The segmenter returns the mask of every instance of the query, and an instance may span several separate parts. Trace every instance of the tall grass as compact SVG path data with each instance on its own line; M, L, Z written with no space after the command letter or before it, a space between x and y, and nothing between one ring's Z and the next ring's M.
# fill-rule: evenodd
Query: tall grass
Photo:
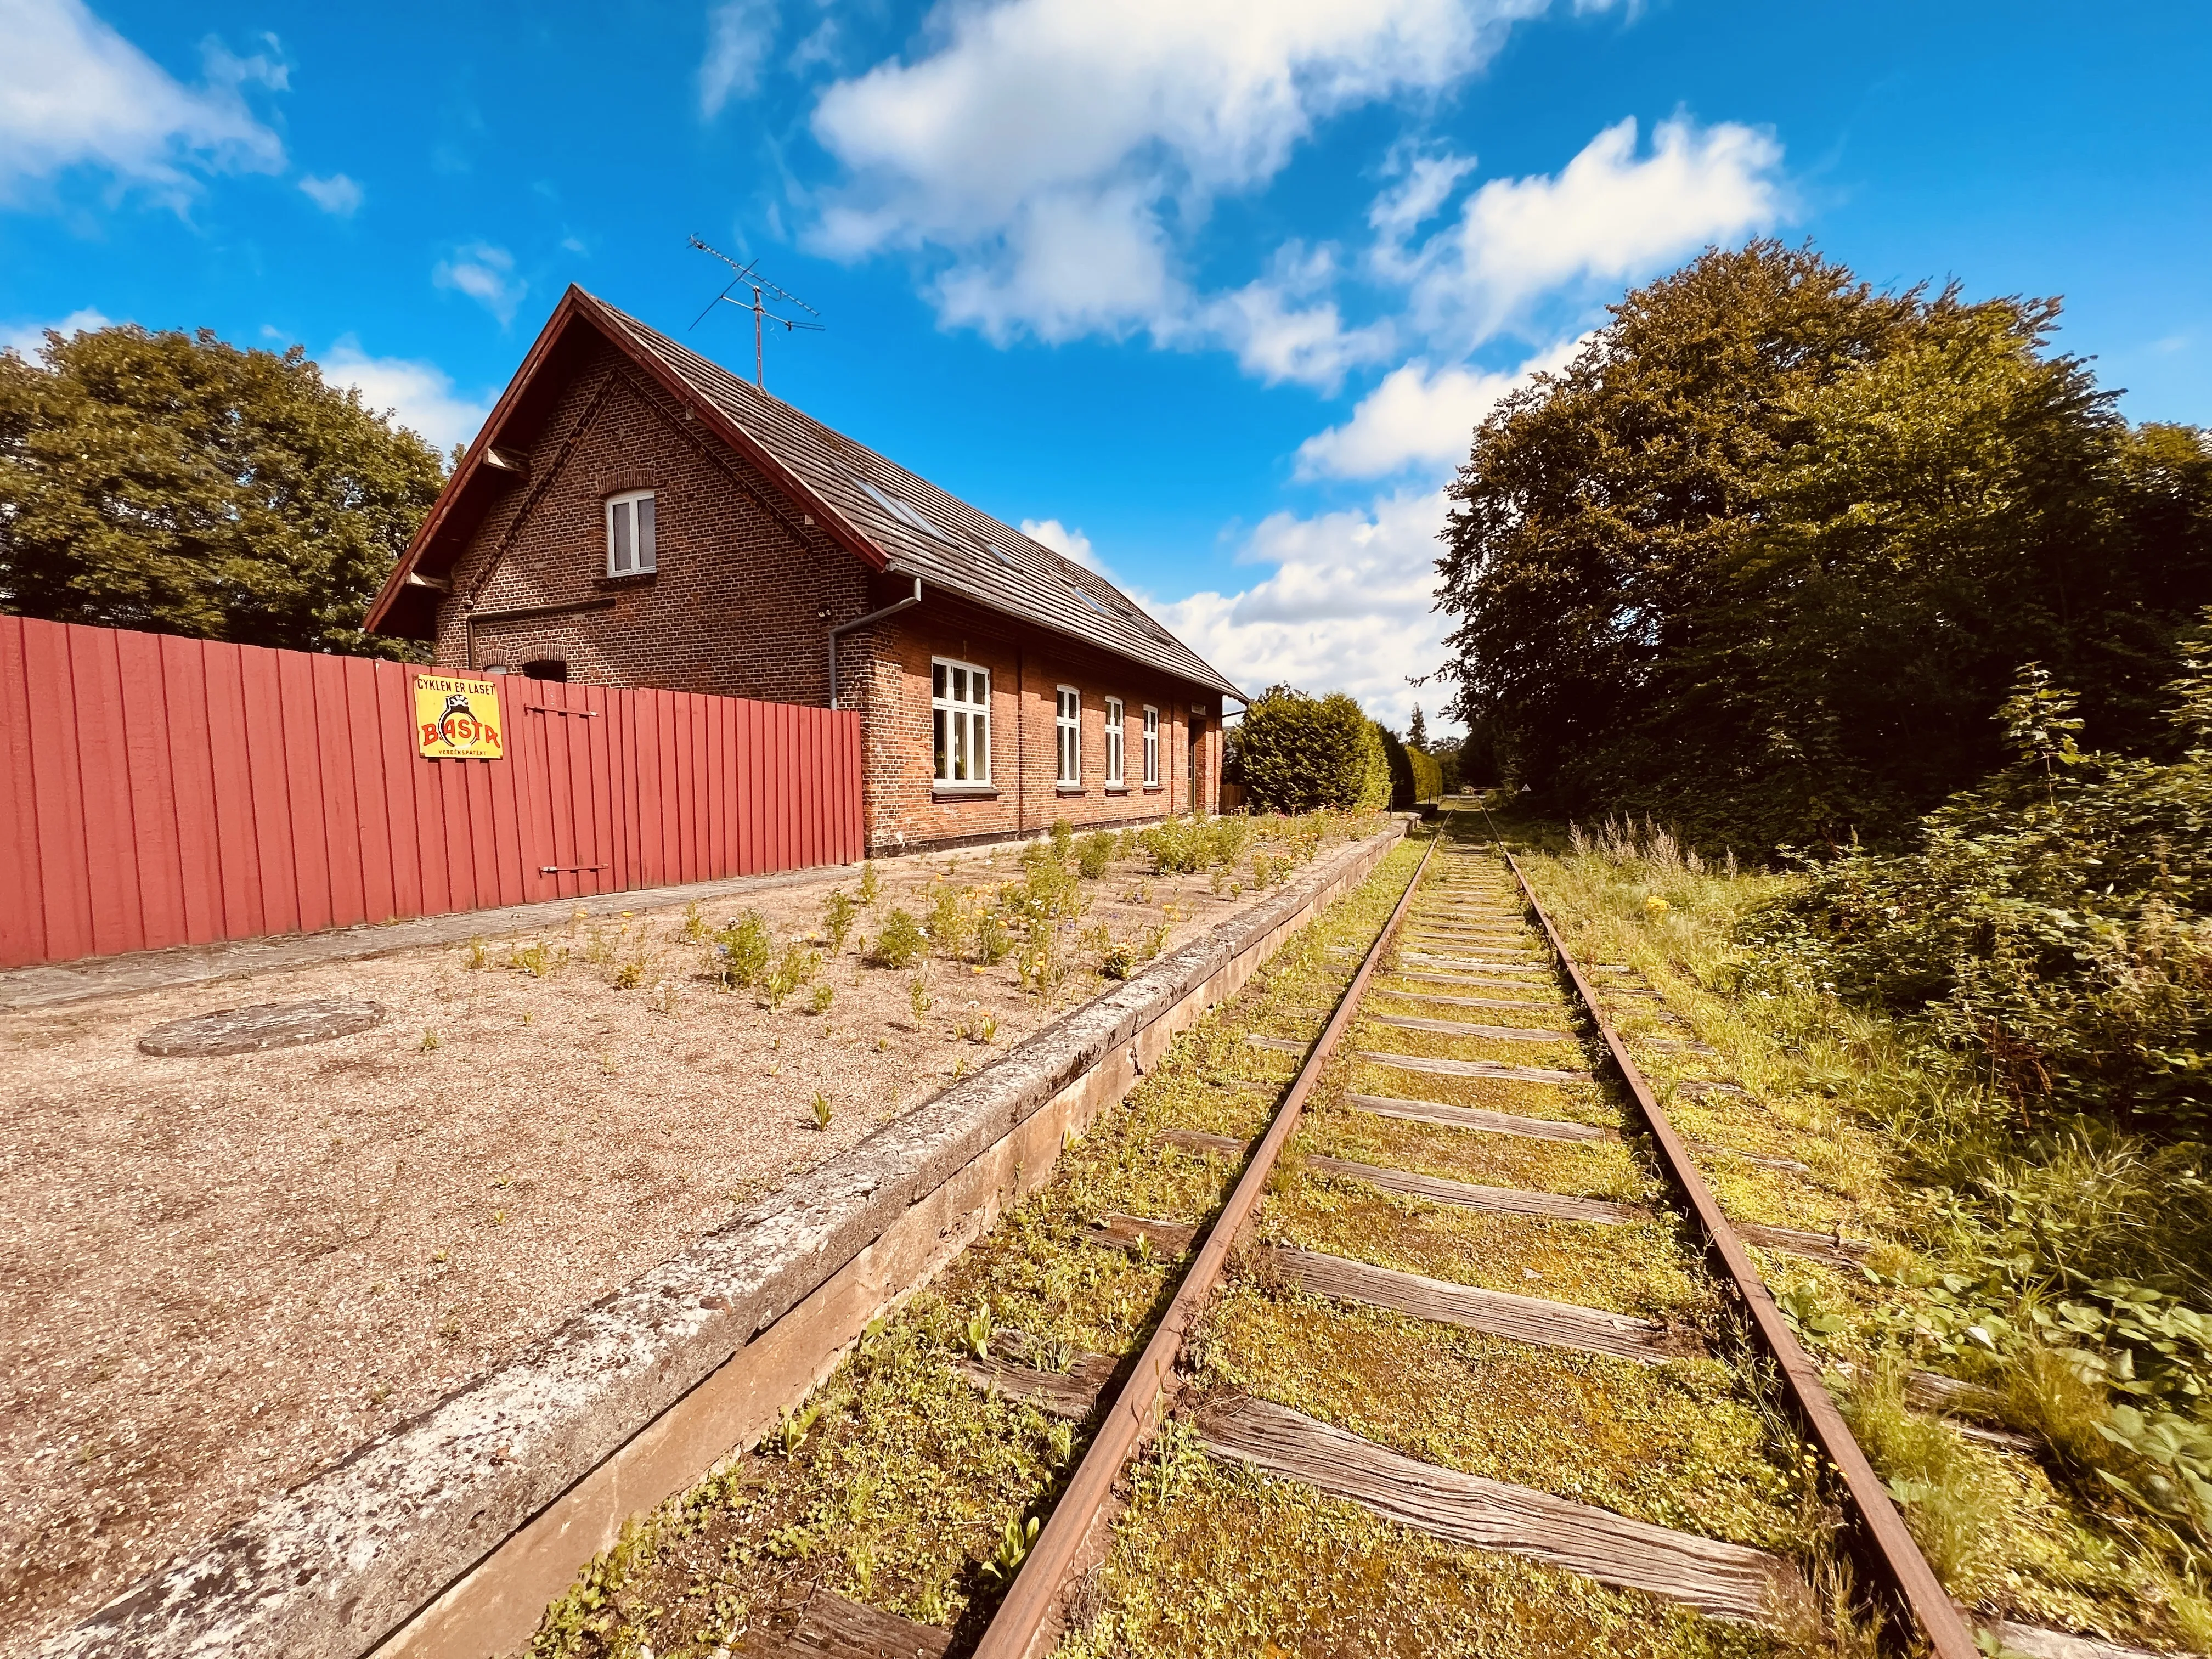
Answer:
M2043 1553L2121 1565L2096 1570L2138 1585L2160 1632L2202 1644L2212 1632L2212 1201L2203 1145L2157 1138L2087 1112L2047 1109L2025 1121L2009 1092L1919 1020L1842 997L1834 983L1771 969L1766 939L1746 922L1791 899L1808 878L1707 859L1656 824L1611 821L1594 828L1508 823L1524 866L1579 954L1637 966L1753 1092L1754 1115L1812 1168L1817 1186L1851 1199L1863 1226L1891 1240L1855 1285L1822 1292L1820 1328L1800 1328L1815 1351L1850 1363L1853 1425L1954 1592L1970 1596L2024 1571L2012 1553L2055 1528L2075 1541ZM1899 1378L1919 1368L1983 1385L1994 1415L2037 1443L2036 1462L2064 1497L2065 1520L2042 1513L1990 1453L1904 1407Z

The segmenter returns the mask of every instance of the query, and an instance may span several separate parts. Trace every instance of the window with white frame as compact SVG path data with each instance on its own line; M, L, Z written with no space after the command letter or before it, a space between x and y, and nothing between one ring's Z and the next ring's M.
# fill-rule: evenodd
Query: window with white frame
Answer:
M1110 787L1121 787L1125 784L1124 768L1124 702L1119 698L1107 698L1105 702L1104 741L1105 784Z
M990 674L988 669L954 659L932 660L934 778L938 786L983 787L990 784Z
M652 491L634 491L610 497L605 502L608 556L607 568L610 577L653 572L656 568L655 499Z
M1159 710L1148 705L1143 710L1143 782L1148 788L1159 786Z
M1058 689L1056 722L1058 783L1061 787L1079 787L1081 784L1080 726L1080 693L1073 687L1062 686Z

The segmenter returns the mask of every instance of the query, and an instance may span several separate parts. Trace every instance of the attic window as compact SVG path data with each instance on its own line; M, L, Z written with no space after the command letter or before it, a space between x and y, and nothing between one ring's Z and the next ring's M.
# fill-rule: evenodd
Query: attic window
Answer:
M611 577L652 573L657 569L655 505L653 491L630 491L608 498L605 504L607 534L607 574Z
M993 555L1003 566L1017 574L1021 574L1021 568L1006 551L994 544L986 543L985 544Z
M1111 617L1114 614L1093 595L1079 586L1075 586L1074 592L1088 605L1103 617Z

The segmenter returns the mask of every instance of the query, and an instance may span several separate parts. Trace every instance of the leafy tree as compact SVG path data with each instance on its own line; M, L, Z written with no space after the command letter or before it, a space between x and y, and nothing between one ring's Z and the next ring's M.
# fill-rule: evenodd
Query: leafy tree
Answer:
M1295 812L1319 809L1378 810L1388 803L1390 793L1389 769L1380 732L1350 696L1339 692L1317 699L1280 684L1270 688L1248 708L1237 736L1237 759L1252 807L1260 811Z
M2175 635L2212 591L2212 463L2198 434L2179 428L2128 429L2080 361L2045 350L2057 304L1877 292L1812 250L1759 242L1706 256L1626 298L1573 364L1509 398L1482 426L1455 487L1439 602L1460 620L1452 638L1455 708L1508 774L1570 811L1628 809L1670 817L1698 837L1767 845L1896 837L1915 816L2002 760L1986 720L2016 662L2039 659L2077 687L2104 742L2148 737Z
M121 325L65 337L50 331L37 363L0 352L0 606L20 614L311 650L410 655L410 644L364 635L363 612L441 487L443 467L434 448L362 406L357 392L331 387L298 346L283 354L235 349L204 330L193 335Z

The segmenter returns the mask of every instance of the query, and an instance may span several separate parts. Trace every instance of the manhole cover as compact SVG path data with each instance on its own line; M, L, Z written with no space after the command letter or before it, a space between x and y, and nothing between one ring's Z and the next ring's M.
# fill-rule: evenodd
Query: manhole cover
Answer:
M137 1046L145 1053L162 1056L221 1055L300 1045L365 1030L381 1022L385 1012L376 1003L350 999L329 999L245 1006L187 1018L161 1025L142 1037Z

